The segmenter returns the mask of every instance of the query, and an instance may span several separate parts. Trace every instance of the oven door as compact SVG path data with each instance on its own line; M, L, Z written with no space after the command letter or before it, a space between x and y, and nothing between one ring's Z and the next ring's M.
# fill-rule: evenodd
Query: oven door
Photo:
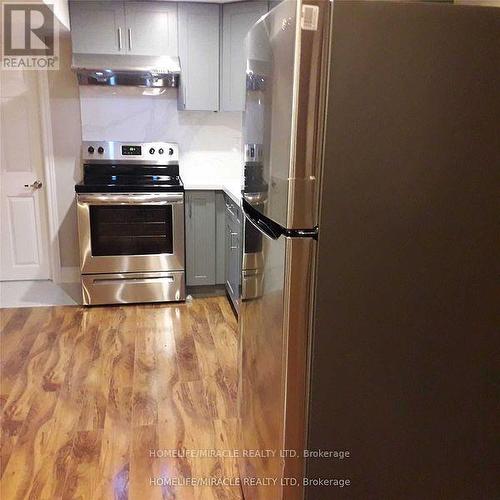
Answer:
M184 270L184 193L123 193L117 194L107 193L77 194L77 207L80 250L81 274L177 271Z

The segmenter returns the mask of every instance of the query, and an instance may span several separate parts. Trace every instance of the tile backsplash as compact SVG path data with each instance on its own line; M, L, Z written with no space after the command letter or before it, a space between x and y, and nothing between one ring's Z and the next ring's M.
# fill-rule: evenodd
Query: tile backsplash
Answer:
M242 160L241 150L242 138L242 114L237 112L213 112L177 111L177 89L149 89L133 87L102 87L80 86L80 102L83 140L152 141L163 141L178 142L180 150L180 161L181 175L185 182L194 182L204 179L238 180L241 176Z

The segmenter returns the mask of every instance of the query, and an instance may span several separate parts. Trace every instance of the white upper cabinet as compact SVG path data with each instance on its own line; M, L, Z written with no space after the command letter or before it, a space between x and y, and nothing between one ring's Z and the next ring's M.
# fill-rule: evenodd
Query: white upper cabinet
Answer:
M179 54L181 69L181 82L179 92L179 109L188 110L219 111L219 18L220 6L215 4L193 3L179 3L178 10Z
M173 2L138 2L73 0L70 4L70 14L73 52L79 53L144 55L156 56L161 55L178 56L177 41L177 4Z
M246 63L244 49L244 40L249 30L258 19L268 11L268 1L250 1L223 5L222 40L221 111L243 111L245 107L245 81Z
M73 52L78 53L113 54L123 54L126 50L125 43L125 20L123 2L119 1L80 1L71 1L70 7L71 31Z
M130 54L139 55L178 55L177 10L177 4L172 2L125 2L126 36L126 45Z

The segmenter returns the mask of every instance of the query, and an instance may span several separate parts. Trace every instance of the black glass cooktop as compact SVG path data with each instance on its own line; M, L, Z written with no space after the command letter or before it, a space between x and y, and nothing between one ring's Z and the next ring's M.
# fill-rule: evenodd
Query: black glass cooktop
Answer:
M129 164L125 165L121 164L85 164L83 169L84 171L84 177L83 181L75 185L75 191L79 193L102 192L178 192L184 190L182 182L179 175L179 169L178 165L151 165Z

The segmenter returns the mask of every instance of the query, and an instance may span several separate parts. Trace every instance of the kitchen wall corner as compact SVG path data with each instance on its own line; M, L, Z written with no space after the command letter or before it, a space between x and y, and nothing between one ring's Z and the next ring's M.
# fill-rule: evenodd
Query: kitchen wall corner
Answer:
M49 95L52 127L57 199L58 203L57 210L59 221L59 239L61 267L73 267L79 264L74 184L81 179L79 159L81 139L81 126L78 85L74 74L71 70L71 44L69 32L61 32L60 37L60 69L56 71L48 71Z

